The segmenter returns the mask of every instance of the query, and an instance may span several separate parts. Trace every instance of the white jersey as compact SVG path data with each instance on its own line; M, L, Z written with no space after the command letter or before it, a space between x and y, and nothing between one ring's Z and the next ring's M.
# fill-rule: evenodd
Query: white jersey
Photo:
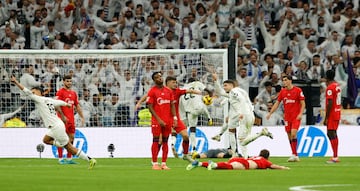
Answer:
M238 117L240 114L245 115L253 115L253 113L254 109L247 92L244 90L238 87L233 88L229 93L226 93L220 86L219 82L215 82L215 90L219 95L227 97L230 104L229 105L229 118Z
M68 104L67 103L61 100L57 100L50 98L46 97L38 96L32 93L29 89L25 88L24 87L23 91L29 98L35 102L35 106L46 128L47 127L61 126L65 127L65 126L62 120L57 116L57 111L56 113L55 107L60 106L65 106Z
M202 99L202 95L195 94L191 94L187 93L182 96L181 95L180 102L185 111L186 112L191 113L199 111L203 109L204 107L206 110L206 106L203 102ZM196 90L203 92L206 87L202 82L198 81L195 81L188 84L185 84L183 88L185 89Z

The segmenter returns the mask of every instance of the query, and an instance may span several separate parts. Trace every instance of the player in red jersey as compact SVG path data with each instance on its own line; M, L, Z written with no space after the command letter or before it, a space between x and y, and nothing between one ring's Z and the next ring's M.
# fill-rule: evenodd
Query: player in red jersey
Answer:
M173 93L175 102L175 106L176 114L178 120L178 124L177 127L174 127L174 132L172 132L172 136L175 136L175 141L176 139L176 134L180 134L182 136L183 140L182 144L183 152L183 159L191 162L194 160L188 155L189 145L189 136L187 132L187 129L180 117L179 108L179 106L180 96L186 94L186 93L195 94L201 94L201 92L196 90L190 89L182 89L178 88L178 84L176 78L172 76L168 76L165 81L167 87L171 89ZM175 150L174 154L177 154Z
M152 115L151 126L153 137L153 141L151 149L152 153L152 169L157 170L168 170L170 169L166 164L168 152L168 138L171 132L172 127L177 127L177 119L175 108L175 102L172 90L164 86L161 72L155 72L152 74L152 78L155 84L149 91L146 103ZM157 156L161 147L162 145L162 163L160 167L157 161ZM160 141L160 135L162 140Z
M338 142L337 131L339 124L341 113L341 90L340 85L336 82L334 80L335 75L335 71L333 70L328 70L326 73L326 80L327 86L326 93L325 98L326 96L326 103L325 107L326 115L324 121L324 125L327 126L327 135L330 141L333 152L333 157L328 161L326 162L331 163L335 163L340 162L338 158Z
M63 78L63 87L57 91L56 96L57 99L64 101L69 104L71 104L71 107L62 107L57 111L60 113L60 117L61 117L65 124L66 129L66 133L68 134L70 140L69 141L73 144L75 132L74 108L79 115L81 119L81 125L84 126L84 122L85 122L82 110L78 100L78 96L76 92L70 88L72 88L72 76L70 75L65 75ZM76 162L72 161L72 155L69 151L67 154L67 160L63 160L63 148L59 147L58 146L58 151L59 163L62 164L76 164Z
M191 164L190 164L185 168L188 170L192 170L192 169L200 166L208 168L208 170L220 169L229 170L239 170L260 169L281 169L286 170L291 168L283 166L282 166L274 164L273 163L269 161L270 152L268 150L264 149L262 151L261 149L259 156L251 157L246 159L241 157L235 157L230 159L226 162L203 162L195 161Z
M284 106L284 113L285 129L287 133L291 148L292 152L292 156L288 160L288 162L296 162L300 161L297 152L297 133L300 126L301 120L305 107L305 98L302 91L299 87L292 85L292 76L287 75L282 77L282 80L284 88L280 92L277 100L266 117L269 120L273 112L278 108L281 100Z

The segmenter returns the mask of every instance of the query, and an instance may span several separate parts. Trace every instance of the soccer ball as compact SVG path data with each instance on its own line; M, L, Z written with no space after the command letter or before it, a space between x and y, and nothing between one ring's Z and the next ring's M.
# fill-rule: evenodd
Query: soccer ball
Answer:
M205 97L204 95L202 99L204 104L207 105L211 105L213 101L212 99L213 98L208 95L205 95Z

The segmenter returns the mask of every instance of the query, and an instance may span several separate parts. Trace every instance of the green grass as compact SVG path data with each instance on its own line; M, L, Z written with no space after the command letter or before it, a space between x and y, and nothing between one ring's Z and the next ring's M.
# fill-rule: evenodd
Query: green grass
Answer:
M98 163L93 170L88 170L86 161L75 160L81 164L75 165L58 165L56 159L0 159L0 191L14 190L29 191L41 191L45 190L60 191L91 191L96 190L105 191L109 190L134 191L194 191L209 191L216 190L220 191L233 190L263 190L270 191L289 190L289 187L309 185L318 185L307 190L334 190L349 191L360 190L360 157L355 157L341 158L341 162L337 164L325 164L326 158L301 158L301 162L297 163L287 163L285 158L274 157L270 160L277 164L289 166L292 170L249 170L243 171L221 170L209 171L205 168L197 168L190 171L184 170L188 162L178 159L168 159L168 166L172 168L170 171L157 171L151 170L150 159L143 159L139 158L129 159L97 159Z

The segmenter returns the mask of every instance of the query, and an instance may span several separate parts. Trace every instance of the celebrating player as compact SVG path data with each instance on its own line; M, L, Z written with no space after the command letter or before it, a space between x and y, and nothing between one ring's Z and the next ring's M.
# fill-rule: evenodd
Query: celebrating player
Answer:
M44 143L50 145L54 145L58 147L64 147L70 153L79 157L84 160L89 161L89 169L92 169L96 165L96 160L86 155L82 150L75 147L69 142L69 138L65 131L65 126L63 122L57 115L54 107L63 106L71 107L71 104L65 102L60 100L50 99L52 98L43 97L42 94L43 93L41 89L36 87L31 89L31 91L18 82L14 76L11 77L11 82L15 84L18 88L22 90L26 96L28 96L31 100L35 102L35 106L44 124L48 129L48 131L44 137L43 140Z
M211 161L209 162L203 162L195 161L190 164L186 167L187 170L191 170L197 167L201 166L207 168L209 169L207 170L223 169L228 170L239 170L260 169L276 169L287 170L291 168L283 166L282 166L274 164L273 163L269 161L269 158L270 154L268 150L264 149L262 151L261 149L259 156L252 157L247 159L240 157L235 157L230 159L226 162L219 162L215 163Z
M239 126L239 131L238 135L240 142L240 146L243 157L246 158L248 157L247 150L247 144L264 135L272 138L272 134L265 128L259 133L250 136L252 126L254 125L255 117L253 111L253 107L248 95L246 91L238 87L236 87L236 83L232 80L227 80L223 82L223 90L221 87L216 73L213 73L213 78L215 85L215 91L218 95L223 96L228 98L229 104L228 123L227 121L229 132L229 138L230 146L233 152L235 157L237 154L236 128Z
M152 169L157 170L168 170L170 169L166 164L168 152L168 138L171 132L172 127L177 127L177 119L175 108L175 102L173 92L168 88L163 85L163 81L161 72L155 72L152 74L152 78L155 84L148 92L147 103L149 110L152 115L151 126L153 137L153 141L151 149L152 155ZM157 156L161 147L162 147L162 163L160 167L157 161ZM160 143L160 135L162 140Z
M266 117L268 121L272 114L278 108L281 101L283 102L284 106L284 111L285 129L287 133L291 148L292 152L291 156L288 160L288 162L296 162L300 161L297 152L297 133L300 126L301 120L305 107L305 98L302 91L299 87L292 85L292 76L287 75L282 77L282 80L284 88L280 92L277 100Z
M326 115L324 121L324 125L328 126L327 127L327 135L330 141L333 152L333 157L328 161L326 162L331 163L335 163L340 162L338 158L338 142L337 131L339 124L341 113L341 90L340 85L336 82L334 80L335 75L335 71L333 70L328 70L326 73L326 78L327 88L325 94L326 92Z
M180 97L180 114L186 125L190 127L190 147L194 152L196 149L196 127L198 123L198 119L199 115L204 114L205 114L209 121L208 124L212 126L212 119L206 105L203 103L201 95L193 94L186 94ZM201 92L206 91L206 89L205 85L196 79L191 77L188 81L189 83L185 85L184 84L184 89L193 90L195 90Z
M80 117L81 121L81 125L84 126L85 121L81 107L79 103L77 93L73 90L71 89L72 85L72 76L70 75L65 75L63 79L63 88L59 89L56 94L57 99L64 101L71 105L71 107L60 107L61 109L62 110L58 110L63 121L64 121L66 129L66 133L68 134L70 141L73 144L75 132L75 128L74 109L75 108ZM59 147L58 150L59 163L62 164L76 164L72 159L72 155L71 153L67 153L67 160L63 160L63 148Z

